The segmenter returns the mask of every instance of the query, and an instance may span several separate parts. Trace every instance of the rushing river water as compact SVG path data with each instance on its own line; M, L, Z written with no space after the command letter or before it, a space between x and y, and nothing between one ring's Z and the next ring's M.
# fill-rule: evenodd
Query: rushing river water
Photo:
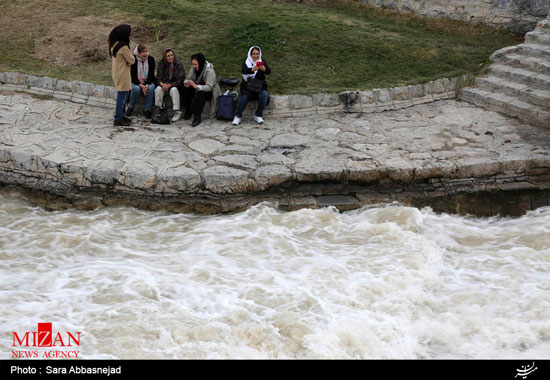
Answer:
M384 205L342 213L329 209L283 212L266 203L238 214L218 216L201 216L142 211L130 208L105 208L89 212L75 211L47 212L16 196L2 195L0 199L0 302L1 358L11 358L12 332L36 331L37 322L52 322L54 331L81 331L80 356L86 358L550 358L550 208L541 208L519 218L477 218L435 213L429 209Z

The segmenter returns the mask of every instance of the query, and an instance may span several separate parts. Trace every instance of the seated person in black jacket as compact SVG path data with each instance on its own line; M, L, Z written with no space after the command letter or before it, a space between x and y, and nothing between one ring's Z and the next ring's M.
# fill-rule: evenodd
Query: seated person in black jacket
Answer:
M250 100L258 100L258 105L254 117L254 121L259 124L263 123L263 111L269 101L269 94L267 90L267 84L265 80L266 76L272 72L266 61L262 61L261 50L259 46L252 46L249 50L247 59L243 62L241 71L243 79L241 82L241 97L232 125L240 125L243 112ZM249 82L254 80L260 81L260 86L256 89L252 89Z

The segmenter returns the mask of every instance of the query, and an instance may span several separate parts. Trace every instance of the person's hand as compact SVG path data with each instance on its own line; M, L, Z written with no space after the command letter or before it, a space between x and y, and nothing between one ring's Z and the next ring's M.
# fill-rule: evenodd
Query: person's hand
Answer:
M188 82L190 86L196 89L198 88L198 86L193 80L189 80L189 82Z

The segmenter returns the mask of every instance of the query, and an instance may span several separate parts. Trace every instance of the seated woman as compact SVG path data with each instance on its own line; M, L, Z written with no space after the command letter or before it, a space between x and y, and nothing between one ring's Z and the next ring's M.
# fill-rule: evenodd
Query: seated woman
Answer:
M217 105L217 101L220 91L213 65L207 61L203 55L199 53L192 55L191 59L192 67L187 78L184 83L185 89L182 97L184 106L186 107L186 112L184 116L184 120L189 120L193 114L194 118L191 126L195 127L201 123L201 115L206 101L211 101L211 105L209 113L210 117L214 117Z
M164 99L165 94L169 93L172 99L174 114L172 120L174 122L178 121L181 117L180 104L180 98L185 78L185 70L183 64L175 55L173 49L168 48L163 51L163 58L159 63L157 72L155 94L155 106L162 108L164 105Z
M155 77L154 73L155 67L155 60L149 53L148 48L142 44L138 44L134 50L135 62L131 67L132 89L131 91L129 107L126 112L126 116L131 116L133 112L137 100L142 92L145 97L144 116L149 119L151 118L151 110L154 97L155 83Z
M270 75L271 71L266 61L262 61L261 50L259 46L252 46L249 50L247 59L243 62L241 71L243 79L241 83L241 95L239 104L232 124L237 125L241 123L242 115L249 101L254 100L258 100L258 105L254 117L254 121L259 124L263 123L263 112L269 101L269 94L267 90L266 75ZM251 79L255 79L261 81L260 88L252 89L250 85Z

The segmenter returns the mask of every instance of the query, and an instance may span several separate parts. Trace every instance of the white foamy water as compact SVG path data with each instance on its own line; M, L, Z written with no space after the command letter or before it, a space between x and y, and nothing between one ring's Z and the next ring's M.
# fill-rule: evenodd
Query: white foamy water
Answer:
M12 332L36 331L37 322L52 322L55 331L82 331L79 357L86 358L550 358L550 208L542 208L519 218L477 218L438 214L429 210L389 205L341 213L331 209L282 212L265 203L240 214L220 216L200 216L141 211L129 208L107 208L89 212L75 211L49 212L33 207L23 199L0 195L0 358L11 358Z

